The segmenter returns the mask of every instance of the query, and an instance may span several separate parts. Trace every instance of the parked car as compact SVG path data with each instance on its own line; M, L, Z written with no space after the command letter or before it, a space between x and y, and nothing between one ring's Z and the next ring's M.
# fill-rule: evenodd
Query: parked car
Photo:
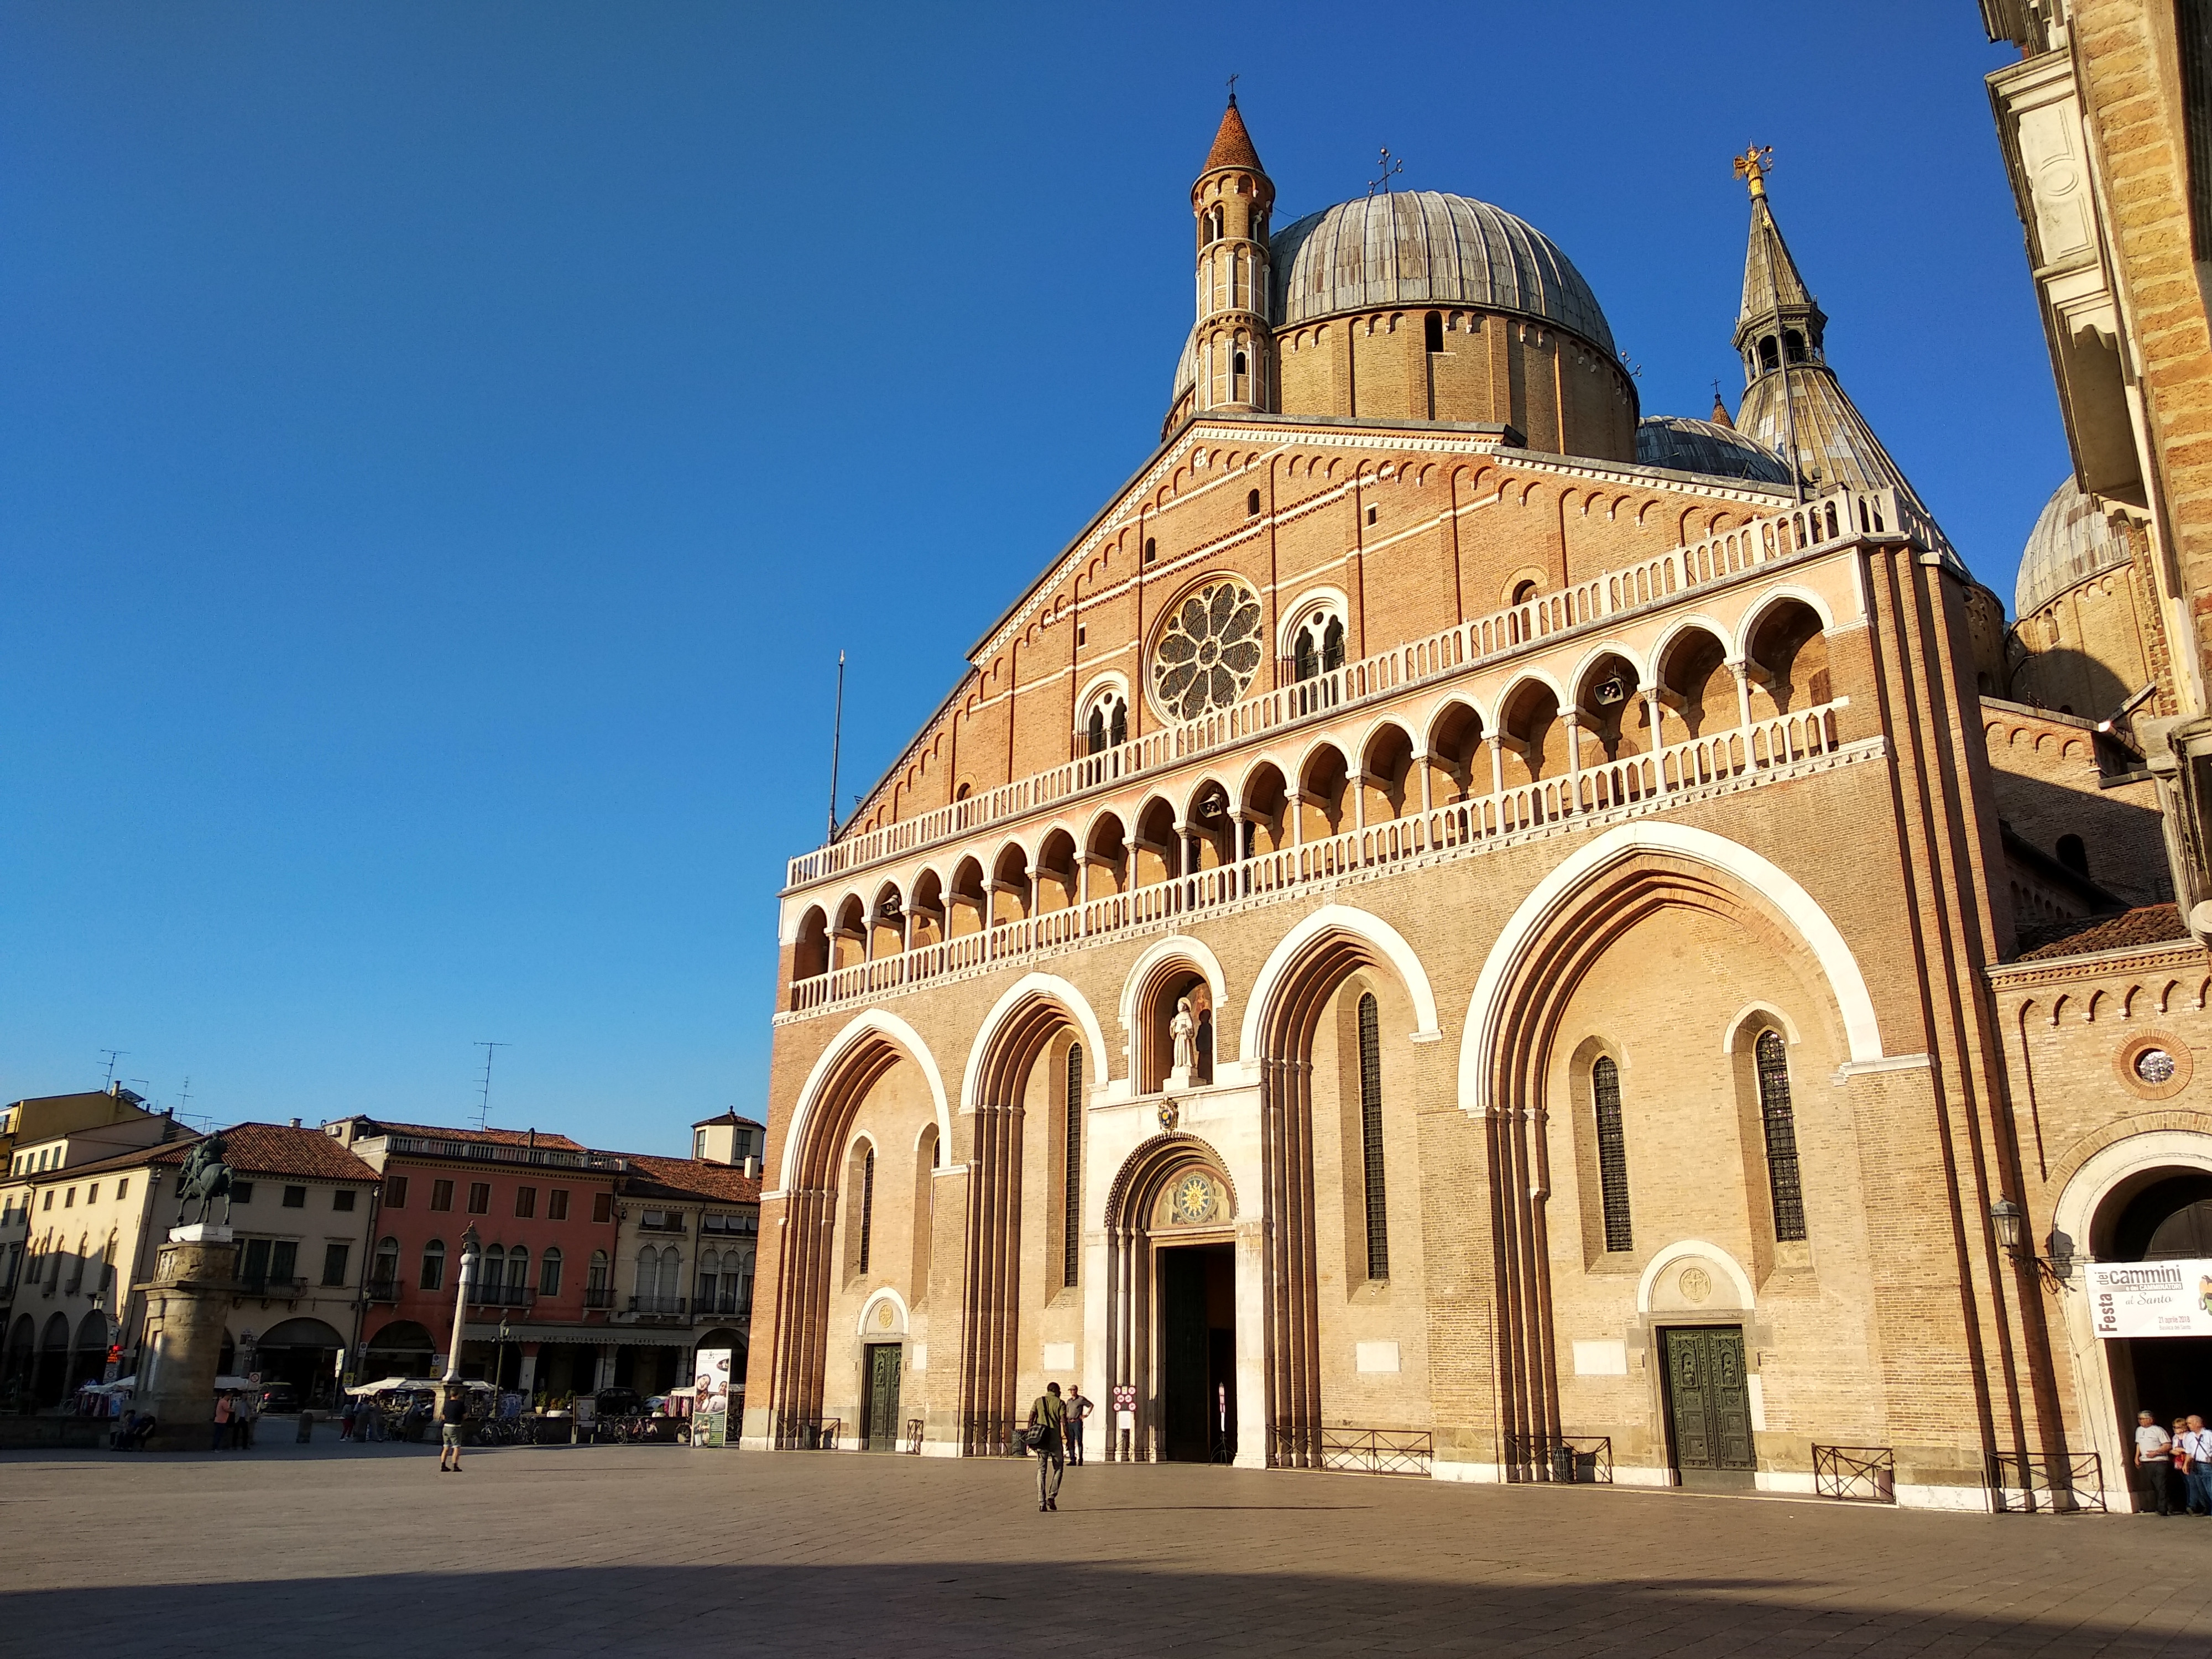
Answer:
M260 1390L258 1398L258 1411L264 1415L295 1415L301 1411L301 1404L298 1392L293 1385L280 1382L264 1386Z
M635 1389L625 1388L611 1388L599 1392L594 1401L595 1414L599 1419L635 1417L642 1413L644 1408L641 1398Z

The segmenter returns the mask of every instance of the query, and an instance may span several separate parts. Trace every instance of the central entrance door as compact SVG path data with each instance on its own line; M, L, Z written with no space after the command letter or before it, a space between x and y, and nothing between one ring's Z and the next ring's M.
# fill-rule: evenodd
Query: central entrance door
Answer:
M1686 1486L1743 1488L1753 1486L1756 1466L1741 1327L1663 1328L1662 1333L1673 1464L1680 1483Z
M1161 1280L1161 1344L1164 1416L1163 1456L1170 1461L1231 1462L1236 1454L1237 1390L1235 1370L1235 1272L1233 1244L1183 1245L1159 1250Z
M872 1344L866 1347L867 1375L863 1449L871 1451L894 1451L897 1449L899 1397L902 1365L901 1344Z

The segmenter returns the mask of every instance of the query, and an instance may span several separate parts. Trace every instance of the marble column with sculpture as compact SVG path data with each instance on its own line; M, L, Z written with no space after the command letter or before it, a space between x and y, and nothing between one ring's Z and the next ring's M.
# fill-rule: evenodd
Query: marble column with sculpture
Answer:
M229 1310L237 1294L237 1249L229 1221L232 1170L224 1160L225 1143L218 1135L195 1144L184 1165L179 1217L157 1255L154 1279L137 1287L145 1296L146 1323L131 1411L154 1417L156 1425L144 1443L149 1450L205 1449L214 1419L216 1383ZM222 1221L209 1219L216 1198L222 1200ZM199 1218L188 1224L184 1217L197 1199Z

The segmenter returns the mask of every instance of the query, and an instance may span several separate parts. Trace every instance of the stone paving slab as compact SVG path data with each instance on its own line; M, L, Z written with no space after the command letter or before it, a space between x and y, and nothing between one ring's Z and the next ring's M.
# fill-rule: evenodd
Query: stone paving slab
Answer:
M472 1450L460 1475L437 1474L434 1447L264 1446L252 1454L26 1453L0 1456L0 1653L199 1655L612 1654L1360 1656L2212 1656L2212 1519L1961 1516L1634 1489L1468 1486L1414 1480L1169 1466L1091 1466L1069 1472L1057 1515L1037 1514L1029 1462L606 1447Z

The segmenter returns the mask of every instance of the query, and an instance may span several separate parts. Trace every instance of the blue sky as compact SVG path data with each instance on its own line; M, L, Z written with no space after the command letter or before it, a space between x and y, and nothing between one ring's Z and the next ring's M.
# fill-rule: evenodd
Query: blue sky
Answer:
M848 649L847 793L874 778L951 685L972 641L1152 448L1190 305L1188 194L1234 71L1282 220L1363 192L1381 144L1406 158L1401 184L1492 199L1551 234L1589 278L1638 377L1644 411L1700 413L1741 384L1729 346L1747 213L1729 159L1752 140L1774 145L1777 215L1832 321L1827 347L1848 387L1981 577L2008 596L2021 542L2068 462L1980 76L2001 63L1969 3L1275 6L1249 31L1185 8L133 4L0 6L0 1099L96 1085L106 1047L144 1094L223 1120L368 1113L466 1121L483 1038L501 1040L491 1117L632 1150L679 1152L691 1119L763 1103L782 860L821 838L835 653Z

